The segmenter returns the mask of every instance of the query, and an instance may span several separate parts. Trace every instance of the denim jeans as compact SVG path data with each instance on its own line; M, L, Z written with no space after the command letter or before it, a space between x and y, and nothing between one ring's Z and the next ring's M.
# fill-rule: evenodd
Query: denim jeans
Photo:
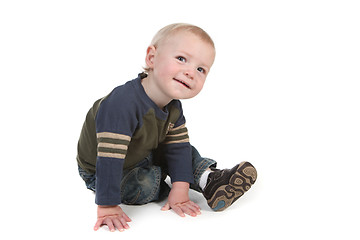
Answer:
M166 198L170 192L170 188L165 181L164 181L167 175L167 169L165 165L158 164L155 154L152 153L133 168L124 170L120 188L121 190L122 203L132 205L137 205L144 204L155 201L160 201ZM216 162L211 159L201 157L196 148L192 146L192 162L194 178L194 183L189 186L196 191L200 191L199 185L200 177L205 170L210 167L216 167ZM95 192L96 192L96 188L95 184L96 180L95 174L88 173L79 167L79 174L84 181L87 188Z

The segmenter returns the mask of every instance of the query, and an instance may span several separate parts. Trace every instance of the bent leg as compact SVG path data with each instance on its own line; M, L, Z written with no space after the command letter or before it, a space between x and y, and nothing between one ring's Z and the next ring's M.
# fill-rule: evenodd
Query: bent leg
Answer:
M191 184L190 187L195 190L201 192L201 190L199 186L200 179L202 175L205 171L206 170L211 167L211 168L215 168L217 164L218 163L214 160L208 158L204 158L202 157L194 146L192 146L192 158L193 168L194 180L194 184Z
M122 203L132 205L139 205L144 204L155 201L162 200L163 197L166 197L170 190L168 185L163 181L162 176L161 169L159 166L149 165L151 166L140 167L136 167L127 172L123 178L121 184L121 189Z
M78 165L78 169L80 177L84 180L85 184L88 189L94 191L95 193L95 183L96 179L95 174L93 174L89 173L84 170L79 166Z

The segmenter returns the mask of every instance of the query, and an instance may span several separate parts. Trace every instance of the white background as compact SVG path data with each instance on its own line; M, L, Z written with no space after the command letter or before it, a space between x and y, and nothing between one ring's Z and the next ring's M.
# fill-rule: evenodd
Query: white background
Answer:
M359 210L360 112L360 9L358 1L307 1L213 1L209 0L155 1L49 1L5 1L0 2L1 156L1 187L0 210L2 239L18 239L22 237L48 237L52 239L108 239L182 239L192 237L211 239L230 237L241 239L359 239ZM139 207L123 206L133 222L129 231L110 233L105 227L95 233L92 229L96 219L96 207L93 194L87 190L77 173L76 158L76 145L85 116L94 101L105 95L115 87L135 77L143 68L146 48L157 30L173 22L188 22L202 27L212 36L217 48L216 59L201 95L183 102L192 142L204 156L216 159L220 168L229 168L243 160L251 161L257 168L259 176L257 182L249 192L226 211L219 213L210 211L200 194L191 192L191 196L203 209L202 216L181 218L170 212L160 212L163 203L154 203Z

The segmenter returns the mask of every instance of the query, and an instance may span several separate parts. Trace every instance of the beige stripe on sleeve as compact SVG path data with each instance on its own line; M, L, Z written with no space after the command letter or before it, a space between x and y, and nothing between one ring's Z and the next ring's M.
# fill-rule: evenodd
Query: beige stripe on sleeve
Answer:
M127 150L128 148L128 146L120 144L115 144L100 142L99 144L98 142L98 147L108 148L117 149Z
M97 133L97 138L109 138L123 140L130 141L131 139L131 137L126 135L114 133L108 132L99 132L101 133Z
M104 152L100 152L99 151L98 156L103 157L116 158L121 159L125 159L126 155L125 154L115 153Z

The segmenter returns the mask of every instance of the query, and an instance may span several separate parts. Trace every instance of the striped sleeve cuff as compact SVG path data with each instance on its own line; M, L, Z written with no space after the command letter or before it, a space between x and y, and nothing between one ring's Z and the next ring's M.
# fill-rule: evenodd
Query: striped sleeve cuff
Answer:
M183 124L175 128L170 129L166 137L164 142L165 144L169 144L180 143L189 142L189 137L187 127L186 129L185 124Z
M105 157L121 159L125 159L129 143L130 143L131 137L126 135L108 132L101 132L97 134L98 145L97 150L99 158L100 157Z

